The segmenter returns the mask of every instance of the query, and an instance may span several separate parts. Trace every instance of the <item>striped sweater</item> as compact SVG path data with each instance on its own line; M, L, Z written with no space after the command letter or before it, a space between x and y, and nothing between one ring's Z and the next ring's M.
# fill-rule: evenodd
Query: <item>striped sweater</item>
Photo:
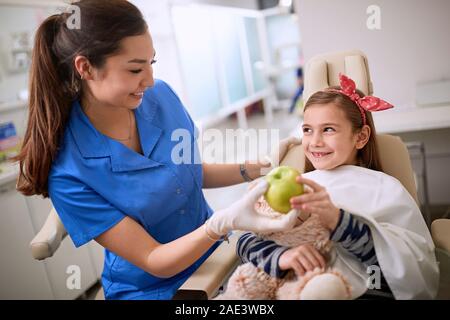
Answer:
M374 265L378 265L378 263L371 234L370 229L366 224L360 221L353 215L341 209L338 223L335 229L330 236L330 240L340 244L345 249L352 254L366 266ZM280 257L289 247L279 245L272 241L263 239L251 233L245 233L239 239L237 245L237 253L243 262L250 262L264 271L274 277L281 278L288 272L285 270L280 270L278 263Z

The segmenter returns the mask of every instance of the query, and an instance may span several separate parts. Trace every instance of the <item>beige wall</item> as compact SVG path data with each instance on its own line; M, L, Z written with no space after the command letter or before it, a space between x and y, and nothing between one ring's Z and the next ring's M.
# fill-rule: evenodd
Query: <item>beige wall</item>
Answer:
M450 79L450 1L446 0L337 0L333 1L323 0L297 0L295 4L299 17L304 54L306 60L319 53L352 49L360 49L368 55L370 69L375 91L398 107L414 107L416 83L432 81L443 79ZM378 5L381 10L381 30L369 30L365 24L369 16L366 12L368 5Z

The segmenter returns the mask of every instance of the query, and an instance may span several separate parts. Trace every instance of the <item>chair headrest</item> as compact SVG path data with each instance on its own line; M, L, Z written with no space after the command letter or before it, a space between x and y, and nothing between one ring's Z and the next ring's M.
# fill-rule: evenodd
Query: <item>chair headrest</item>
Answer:
M343 73L355 81L357 88L362 91L365 95L371 95L373 92L367 58L365 54L358 50L345 51L325 54L315 56L308 61L305 66L304 86L303 99L306 102L313 93L324 89L330 86L334 86L339 85L339 73Z

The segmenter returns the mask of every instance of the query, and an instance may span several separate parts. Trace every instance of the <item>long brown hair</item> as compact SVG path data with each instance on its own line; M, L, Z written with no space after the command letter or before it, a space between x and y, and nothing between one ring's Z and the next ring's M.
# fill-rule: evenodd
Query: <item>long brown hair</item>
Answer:
M93 67L100 68L104 65L106 58L119 52L121 40L126 37L146 33L147 25L139 9L125 0L82 0L73 4L79 8L79 29L68 24L70 18L72 22L75 17L69 12L50 16L40 25L35 35L29 82L29 104L28 123L21 151L13 161L19 161L20 171L17 183L17 190L26 195L42 195L48 198L48 177L52 163L56 156L64 133L72 102L81 96L81 79L74 66L74 58L79 55L85 56Z
M358 105L347 96L338 92L325 89L325 90L314 93L305 104L304 111L313 106L333 103L344 111L346 117L351 123L353 133L357 132L361 130L363 126L363 120ZM368 141L364 147L358 150L357 155L358 165L374 170L383 171L382 168L377 146L376 133L372 116L370 112L365 111L366 123L370 128L370 136ZM310 161L305 156L305 173L314 170L314 168ZM340 90L340 86L333 86L328 89ZM360 97L365 96L360 90L356 90Z

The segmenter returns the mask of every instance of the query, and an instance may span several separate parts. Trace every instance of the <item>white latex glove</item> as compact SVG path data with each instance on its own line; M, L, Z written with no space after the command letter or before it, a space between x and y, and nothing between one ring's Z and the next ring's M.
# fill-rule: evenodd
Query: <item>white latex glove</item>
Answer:
M292 210L286 214L280 214L280 216L271 218L260 214L254 208L256 201L264 194L268 187L268 182L264 178L241 199L226 209L220 210L216 212L206 221L205 225L208 233L211 231L220 236L225 235L232 230L240 230L251 231L259 233L268 233L290 229L295 225L298 214L297 210Z
M291 136L286 138L279 141L279 145L278 149L274 150L270 156L266 156L262 163L267 163L268 166L270 162L270 167L267 168L267 173L272 169L279 166L280 163L287 153L289 149L290 145L297 145L301 144L302 140L297 137Z

